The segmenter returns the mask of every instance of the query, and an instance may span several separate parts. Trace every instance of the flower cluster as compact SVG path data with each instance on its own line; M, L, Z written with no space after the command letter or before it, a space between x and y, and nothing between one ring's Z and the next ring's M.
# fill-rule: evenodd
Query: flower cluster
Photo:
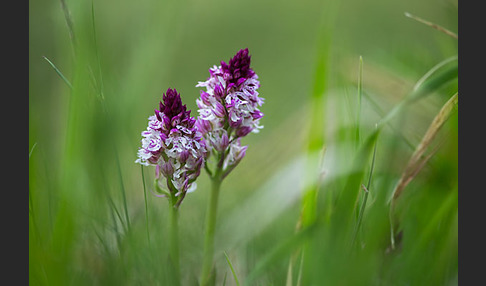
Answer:
M264 115L258 108L264 101L256 90L261 86L257 75L250 67L251 57L246 49L242 49L227 63L222 60L220 66L214 66L209 69L210 76L206 81L197 83L196 87L204 87L206 91L200 90L200 97L196 101L199 108L199 116L196 123L197 127L202 134L209 154L213 150L219 152L228 151L224 160L224 169L234 167L244 157L247 146L241 146L240 139L251 132L256 133L264 126L259 125L259 121Z
M146 166L151 165L156 166L156 179L162 174L167 180L167 186L173 195L178 196L182 194L181 198L183 198L186 192L193 191L196 187L195 179L199 176L201 168L204 162L206 150L200 134L195 125L196 119L190 116L190 110L186 110L186 105L182 105L180 94L174 89L169 88L163 96L163 102L160 102L158 110L155 110L155 115L149 116L147 129L141 133L143 138L141 142L142 146L138 152L138 158L135 162Z

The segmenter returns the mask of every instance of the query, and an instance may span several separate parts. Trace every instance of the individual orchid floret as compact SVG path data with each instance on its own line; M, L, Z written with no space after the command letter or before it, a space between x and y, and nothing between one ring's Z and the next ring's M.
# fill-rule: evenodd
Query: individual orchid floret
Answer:
M224 169L230 170L245 156L246 146L242 147L239 139L250 133L256 133L264 127L258 123L264 114L258 109L264 102L257 90L261 86L257 75L250 66L251 58L247 49L242 49L227 63L222 60L220 66L214 66L209 69L209 78L204 82L199 82L195 87L203 87L207 90L200 90L200 97L196 100L199 114L196 124L204 139L209 156L212 151L216 153L222 152L221 165L224 161Z
M142 145L138 152L138 158L135 162L147 166L156 166L156 179L163 177L167 179L167 187L171 196L178 197L176 206L180 205L186 193L195 190L196 186L195 180L199 176L202 165L203 165L206 151L205 146L200 133L196 127L196 122L195 118L190 116L190 111L182 103L180 95L176 90L169 88L163 96L163 101L160 102L159 109L155 109L155 115L148 117L148 128L140 134L144 137L141 141Z

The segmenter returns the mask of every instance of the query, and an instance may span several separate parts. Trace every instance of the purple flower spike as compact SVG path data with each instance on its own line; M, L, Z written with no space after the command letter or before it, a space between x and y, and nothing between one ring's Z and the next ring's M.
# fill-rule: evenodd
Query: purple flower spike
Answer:
M156 179L162 174L171 184L176 190L169 190L175 194L183 194L196 188L195 179L199 176L202 163L206 155L205 143L202 140L202 134L198 131L195 118L190 116L190 111L182 103L180 95L176 90L169 88L163 96L163 101L160 102L158 110L155 110L155 114L148 118L148 126L146 130L142 132L142 146L138 152L138 158L135 162L147 166L152 165L156 165Z
M258 109L264 102L257 91L260 86L257 75L250 66L251 58L247 48L239 51L227 63L222 60L220 66L214 66L209 69L209 78L204 82L199 82L195 87L202 87L206 89L196 101L199 108L199 115L196 124L202 134L208 153L212 150L219 152L227 152L225 163L225 168L231 169L243 158L247 147L240 145L240 138L252 132L256 133L264 127L258 124L264 114Z

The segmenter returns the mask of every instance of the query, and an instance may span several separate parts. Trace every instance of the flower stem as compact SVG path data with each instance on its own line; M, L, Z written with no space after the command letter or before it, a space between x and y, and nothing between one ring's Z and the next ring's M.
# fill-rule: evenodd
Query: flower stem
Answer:
M222 181L222 167L219 163L214 173L214 176L211 177L211 190L210 199L207 211L205 224L206 228L204 246L204 251L203 262L200 280L202 286L208 285L211 275L214 253L214 238L216 221L217 217L218 199L221 185Z
M177 191L170 179L167 179L167 186L169 190L169 194L170 220L170 227L169 250L169 259L172 264L173 268L173 273L174 285L180 285L180 262L179 255L180 257L179 244L179 235L178 219L179 215L178 210L179 209L177 203L178 199L175 195Z
M178 220L178 208L172 202L170 205L170 255L170 259L173 264L174 268L174 277L176 285L180 285L180 270L179 253Z

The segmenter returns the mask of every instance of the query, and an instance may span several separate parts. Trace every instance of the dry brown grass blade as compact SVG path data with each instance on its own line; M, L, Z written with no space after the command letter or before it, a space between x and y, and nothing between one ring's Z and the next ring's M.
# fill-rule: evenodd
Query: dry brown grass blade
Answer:
M397 184L393 193L392 204L400 196L404 189L419 172L423 166L432 156L437 150L437 148L427 156L423 156L440 129L456 108L458 103L458 93L456 93L446 102L434 119L428 129L409 161L406 168Z
M407 12L405 12L405 16L406 16L424 24L429 26L446 34L456 39L458 39L458 35L456 33L452 32L447 29L443 27L428 21L413 15Z

